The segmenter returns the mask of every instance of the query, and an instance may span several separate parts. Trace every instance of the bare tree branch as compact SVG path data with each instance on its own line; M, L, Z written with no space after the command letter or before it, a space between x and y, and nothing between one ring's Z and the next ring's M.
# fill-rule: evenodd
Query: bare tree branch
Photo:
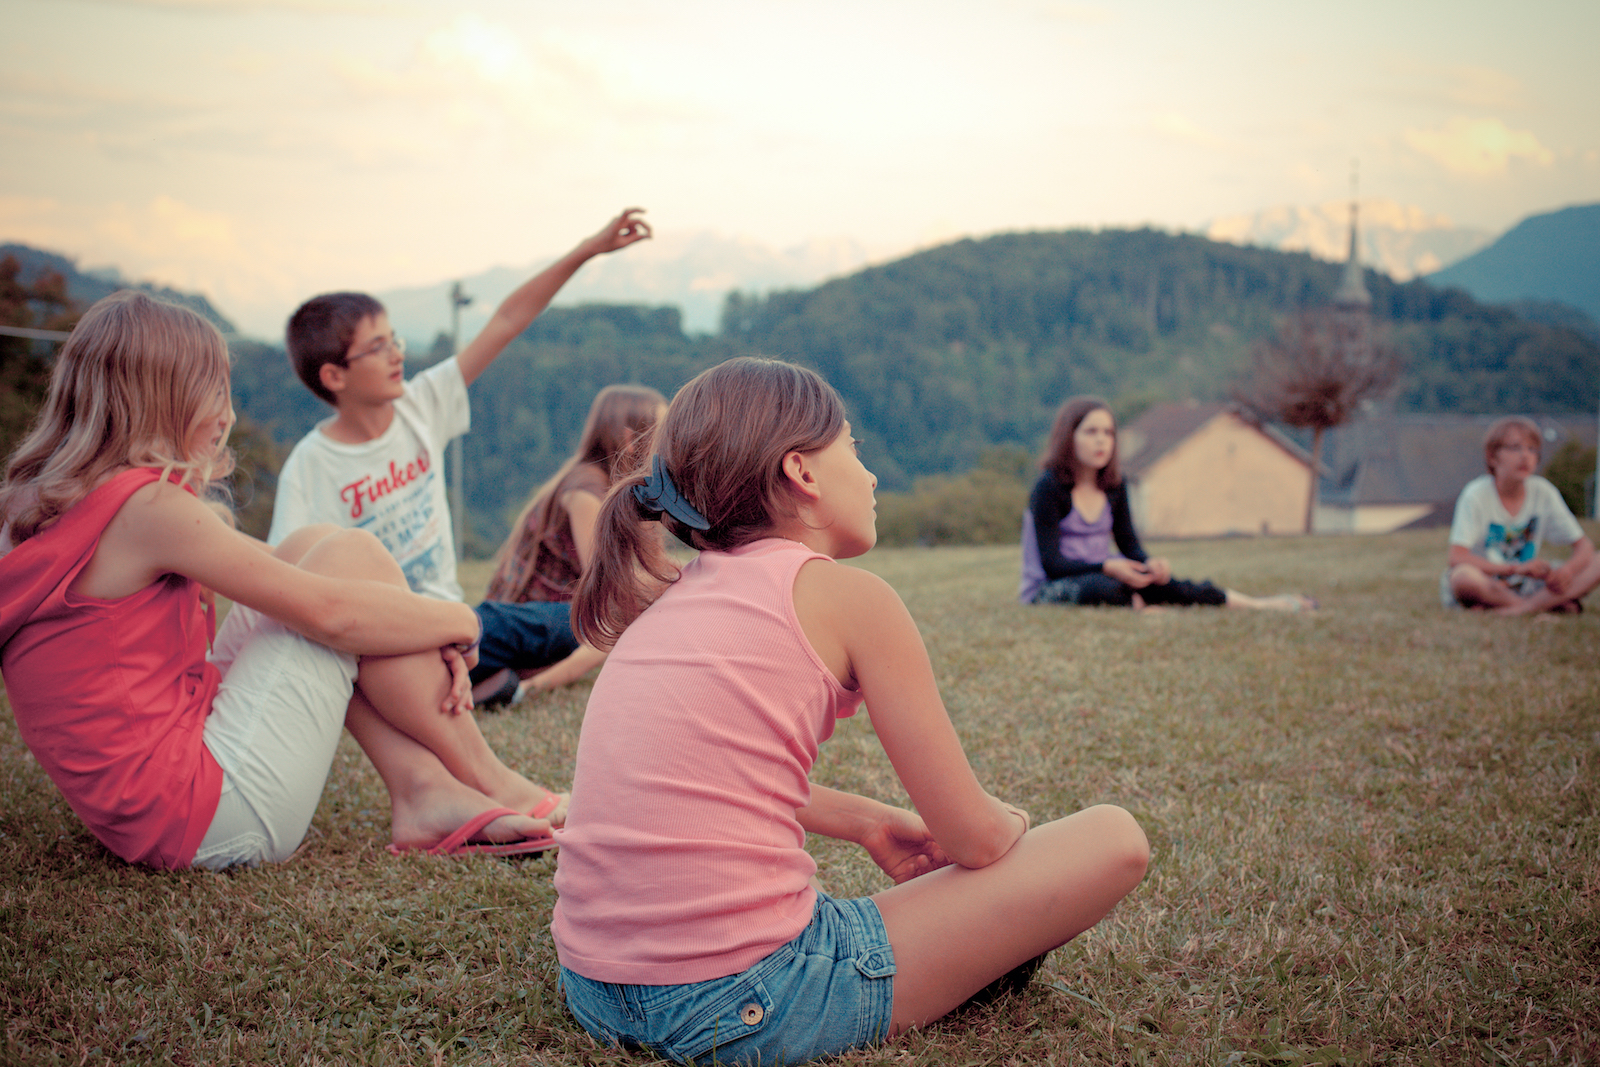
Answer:
M1311 532L1324 432L1350 421L1365 401L1378 399L1393 386L1401 371L1401 360L1365 309L1324 308L1294 313L1280 323L1275 335L1254 345L1250 369L1233 390L1234 399L1259 417L1313 430L1311 489L1304 529Z

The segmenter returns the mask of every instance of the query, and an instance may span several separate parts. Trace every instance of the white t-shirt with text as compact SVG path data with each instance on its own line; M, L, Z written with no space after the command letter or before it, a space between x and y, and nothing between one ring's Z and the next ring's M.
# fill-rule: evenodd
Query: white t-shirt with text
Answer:
M406 383L404 396L394 402L395 417L387 431L371 441L352 445L331 440L322 430L332 419L325 420L297 443L280 471L269 542L275 545L296 529L318 522L365 529L377 536L401 565L411 590L443 600L462 601L462 591L456 577L455 550L442 461L446 443L470 429L470 408L466 384L454 357L419 373Z

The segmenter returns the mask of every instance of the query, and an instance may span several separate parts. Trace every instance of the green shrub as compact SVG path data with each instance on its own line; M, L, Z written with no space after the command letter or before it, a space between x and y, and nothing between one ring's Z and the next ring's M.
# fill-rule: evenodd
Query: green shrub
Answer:
M911 493L879 493L878 498L878 543L897 546L1002 544L1017 541L1030 483L1033 462L1026 452L1013 446L985 450L976 468L960 476L934 476L917 479Z
M1586 517L1590 516L1597 457L1596 448L1584 448L1579 442L1569 439L1552 456L1543 475L1557 487L1568 506L1576 516Z

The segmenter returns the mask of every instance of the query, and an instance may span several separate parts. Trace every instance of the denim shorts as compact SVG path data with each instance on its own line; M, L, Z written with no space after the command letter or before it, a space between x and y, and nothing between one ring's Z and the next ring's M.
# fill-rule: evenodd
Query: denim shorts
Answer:
M483 624L478 666L471 671L471 679L475 685L507 667L517 670L541 669L564 659L579 647L571 626L571 605L567 603L532 601L515 603L484 601L474 608Z
M590 1034L607 1043L645 1050L676 1062L761 1065L793 1064L881 1042L888 1036L892 1020L894 957L880 913L871 898L837 900L819 892L812 920L799 936L738 975L681 985L621 985L589 980L563 967L560 976L569 1009Z

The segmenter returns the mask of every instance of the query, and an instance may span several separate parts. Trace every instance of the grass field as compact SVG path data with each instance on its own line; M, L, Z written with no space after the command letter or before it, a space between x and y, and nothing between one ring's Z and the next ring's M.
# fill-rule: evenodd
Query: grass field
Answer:
M1191 610L1151 613L1018 607L1014 547L876 551L863 562L896 585L923 627L944 694L981 781L1043 821L1100 801L1125 805L1144 825L1154 849L1148 878L1101 926L1053 955L1027 991L840 1063L859 1064L1600 1063L1600 598L1578 619L1506 620L1436 607L1444 534L1434 531L1361 538L1238 540L1157 545L1179 572L1260 593L1296 589L1319 597L1324 610L1308 615ZM567 1016L555 993L550 860L395 859L386 854L388 804L375 772L346 737L305 848L286 865L227 874L146 872L114 860L77 822L3 716L0 726L0 997L4 1063L641 1063L593 1044ZM558 787L569 780L587 686L480 720L510 764ZM816 781L895 801L900 790L863 714L843 724L816 767ZM858 850L814 839L824 882L837 894L869 893L885 883Z

